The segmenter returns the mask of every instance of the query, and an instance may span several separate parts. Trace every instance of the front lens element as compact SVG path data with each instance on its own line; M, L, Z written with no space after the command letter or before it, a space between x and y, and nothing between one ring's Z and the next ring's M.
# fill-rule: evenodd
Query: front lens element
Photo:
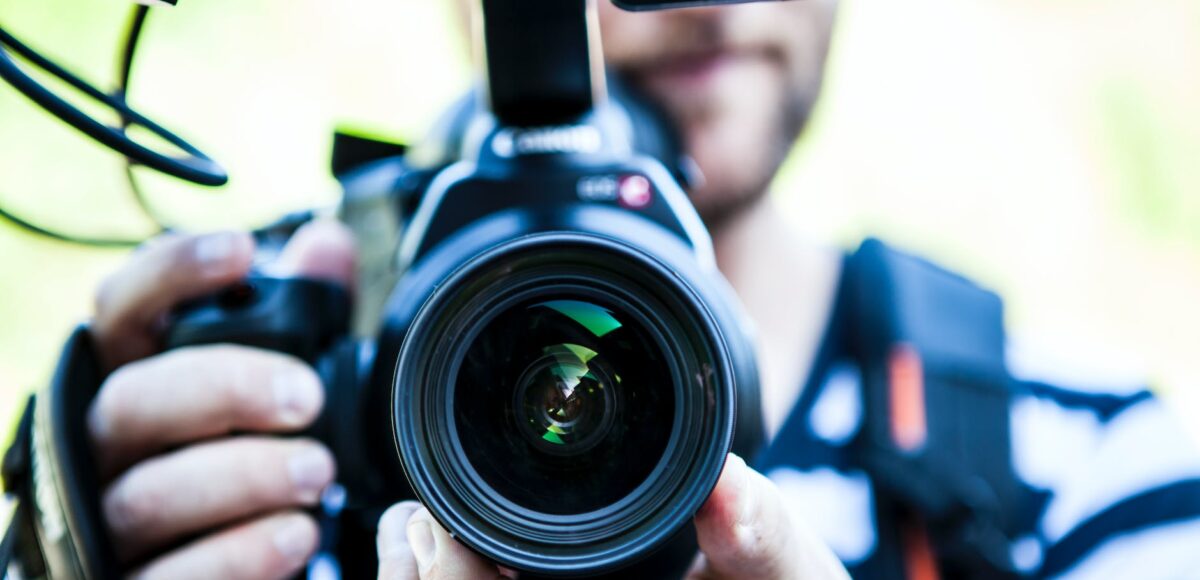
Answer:
M646 480L662 458L669 441L676 411L671 367L663 358L661 341L634 315L596 298L534 298L508 307L487 323L471 343L459 371L454 396L456 430L469 463L482 480L504 498L525 509L552 514L576 514L602 509L625 497Z
M584 346L573 344L559 344L544 348L544 355L533 363L518 380L514 405L518 426L535 446L548 453L562 455L576 455L586 451L602 440L611 428L616 415L615 384L598 353Z

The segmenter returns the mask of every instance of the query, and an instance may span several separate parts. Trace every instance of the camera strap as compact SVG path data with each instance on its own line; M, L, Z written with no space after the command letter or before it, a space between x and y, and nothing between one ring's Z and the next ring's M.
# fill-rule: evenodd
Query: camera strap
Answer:
M22 418L15 442L5 454L3 468L6 493L17 500L12 521L4 541L3 557L29 577L73 578L100 578L117 577L117 567L102 521L98 478L86 433L86 411L104 378L87 327L81 326L70 336L50 387L31 399Z
M4 454L2 471L5 499L12 502L11 516L0 544L0 578L6 578L10 568L17 560L18 536L22 528L22 523L26 517L27 503L26 484L22 467L28 464L31 448L32 424L35 399L31 396L28 401L19 421L12 445Z
M901 570L909 580L944 577L1016 578L1009 548L1027 493L1011 466L1009 411L1014 386L1005 366L1003 312L1000 297L959 276L913 256L898 252L875 240L868 240L849 261L845 273L850 296L849 346L862 366L864 381L864 426L854 443L857 456L875 484L880 553L888 569Z
M14 560L15 542L18 526L17 512L14 511L12 518L6 529L4 536L0 541L0 574L0 578L6 578L11 564Z

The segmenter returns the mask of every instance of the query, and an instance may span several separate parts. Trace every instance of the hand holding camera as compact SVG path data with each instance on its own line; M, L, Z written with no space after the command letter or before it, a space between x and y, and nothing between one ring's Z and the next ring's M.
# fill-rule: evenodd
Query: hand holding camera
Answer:
M87 437L97 464L89 467L78 432L55 433L66 459L52 491L70 502L71 535L44 559L52 574L104 577L133 566L148 576L284 576L294 573L316 550L316 522L299 509L315 507L338 466L339 502L321 503L322 553L343 563L350 577L362 577L376 562L362 547L388 505L414 498L384 520L380 558L410 553L422 578L516 570L529 577L678 577L687 571L700 547L706 556L692 572L713 577L791 577L798 573L796 534L770 485L729 452L753 453L763 443L756 363L744 316L716 266L711 240L682 187L670 129L633 96L609 87L596 51L596 3L586 0L485 0L479 4L487 82L454 108L430 141L444 156L392 155L337 170L346 192L338 216L352 225L364 214L387 226L355 228L398 275L372 332L350 334L351 235L333 226L285 222L261 232L261 249L237 233L150 243L101 293L96 322L68 346L67 370L37 407L40 429L78 425L80 404L87 404ZM390 520L407 508L403 550ZM104 485L100 500L73 490ZM41 431L35 425L28 436L37 450Z
M196 347L158 354L162 320L177 303L228 285L246 274L254 248L250 235L230 232L196 237L169 237L151 242L106 282L99 293L93 328L104 363L115 369L89 410L88 423L102 479L109 482L103 496L103 511L120 560L146 578L213 577L247 578L288 577L302 568L317 546L317 526L302 510L315 504L322 490L333 480L335 469L329 450L313 440L279 437L305 428L321 411L323 391L314 370L302 362L278 353L232 345ZM316 224L300 232L284 252L277 267L284 273L348 282L353 266L353 251L346 231L328 224Z
M249 236L229 233L164 239L148 245L105 284L97 300L96 345L116 370L105 384L90 411L90 427L100 464L111 483L104 496L105 515L123 561L136 564L143 578L223 577L236 578L287 577L299 570L317 546L317 527L301 509L314 504L321 489L333 480L334 467L326 448L310 440L277 437L305 428L318 414L323 396L316 374L304 363L278 353L231 345L184 348L157 355L158 320L178 302L214 291L244 276L254 248ZM825 578L845 575L831 553L792 521L774 485L732 455L713 494L694 520L703 556L688 575L695 578ZM379 523L380 578L495 578L497 567L455 541L418 503L404 502L387 511ZM333 224L319 223L301 229L282 254L276 272L346 282L354 261L348 233Z
M731 455L716 489L695 520L701 551L686 576L687 580L783 579L847 579L846 571L823 543L790 517L783 498L772 482L750 468L737 455ZM381 519L378 543L381 580L493 579L497 577L497 568L457 542L431 518L427 511L415 502L403 502L388 510ZM500 568L499 573L507 577L511 572Z

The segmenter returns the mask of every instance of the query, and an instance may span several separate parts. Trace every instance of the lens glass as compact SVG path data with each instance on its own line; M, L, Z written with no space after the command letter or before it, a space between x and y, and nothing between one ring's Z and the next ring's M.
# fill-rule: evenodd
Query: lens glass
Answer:
M453 394L455 430L471 468L500 496L528 510L559 515L592 512L618 502L645 481L661 460L670 439L676 413L671 367L663 356L662 343L639 318L602 299L542 298L516 303L489 321L472 341L460 367Z

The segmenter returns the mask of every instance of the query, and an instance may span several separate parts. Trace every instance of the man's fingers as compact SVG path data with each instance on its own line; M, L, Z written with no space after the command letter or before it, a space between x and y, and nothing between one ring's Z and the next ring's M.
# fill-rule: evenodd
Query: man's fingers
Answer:
M158 351L162 323L171 309L187 300L215 292L245 276L253 261L255 245L250 233L228 231L202 235L168 235L150 241L132 255L129 261L103 282L96 298L96 314L92 327L101 360L107 370ZM316 278L352 286L355 272L355 247L352 234L346 227L334 221L328 220L310 223L301 228L283 250L277 263L267 267L273 275Z
M318 546L318 529L311 517L298 512L286 512L261 518L203 538L150 562L132 575L135 580L203 580L218 578L230 580L253 579L282 579L292 577L303 568Z
M740 457L730 454L717 485L710 497L695 518L698 541L706 560L707 574L719 578L760 578L765 580L786 578L782 553L787 547L791 535L786 514L776 497L772 497L769 482L760 482L754 478L755 474Z
M779 491L769 479L748 467L740 457L730 454L715 490L695 518L698 539L702 555L688 575L689 579L721 580L750 579L762 580L802 578L809 579L848 578L846 571L825 544L793 523Z
M383 514L378 524L377 551L379 566L378 580L415 580L420 578L417 562L407 538L407 524L412 515L422 507L416 501L406 501L394 505Z
M185 348L123 366L108 378L89 411L88 424L103 476L108 477L138 460L169 447L236 431L273 432L295 431L308 425L321 410L324 396L320 380L310 367L297 359L279 353L239 346L216 345Z
M345 225L333 220L319 220L307 224L299 229L283 250L276 261L265 266L270 274L283 277L300 276L332 282L353 288L356 271L356 245L352 233Z
M416 560L421 580L493 580L500 577L498 568L454 539L432 516L427 509L422 508L416 511L409 520L406 529L408 542L411 547Z
M316 504L323 489L332 482L335 469L332 456L324 447L313 441L276 439L261 437L242 437L197 445L140 463L113 482L102 498L103 511L122 561L128 562L185 537L251 516L289 508Z
M102 362L109 369L153 353L158 347L160 323L171 308L185 300L213 292L244 276L250 267L254 250L253 238L245 232L220 232L201 236L168 236L152 241L133 254L127 263L103 282L96 298L96 314L92 327Z
M436 521L426 509L413 502L403 502L388 510L380 520L377 544L380 560L380 580L493 580L506 577L496 565L491 563L458 542Z

